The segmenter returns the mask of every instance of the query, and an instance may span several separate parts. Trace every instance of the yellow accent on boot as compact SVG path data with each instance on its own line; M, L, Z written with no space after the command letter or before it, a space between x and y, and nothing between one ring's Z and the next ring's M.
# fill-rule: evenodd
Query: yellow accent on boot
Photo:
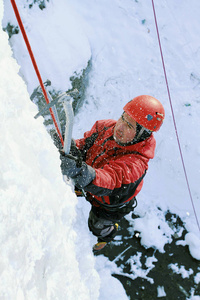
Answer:
M119 224L117 223L115 223L116 230L118 230Z
M93 250L96 251L98 251L102 249L106 246L107 242L100 242L98 243L93 246Z

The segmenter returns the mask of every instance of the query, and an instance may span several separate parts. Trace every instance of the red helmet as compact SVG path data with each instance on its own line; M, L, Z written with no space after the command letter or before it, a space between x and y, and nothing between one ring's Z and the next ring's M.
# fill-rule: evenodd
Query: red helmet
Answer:
M126 113L131 117L139 124L148 129L152 131L158 131L160 128L163 122L165 116L165 112L163 107L161 103L155 98L151 96L145 95L141 95L128 102L123 108Z

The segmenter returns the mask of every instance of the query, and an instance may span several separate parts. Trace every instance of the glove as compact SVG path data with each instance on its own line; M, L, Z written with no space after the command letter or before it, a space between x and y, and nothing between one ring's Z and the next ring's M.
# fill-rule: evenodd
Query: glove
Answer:
M74 139L71 139L70 154L74 155L72 156L77 156L79 160L81 160L82 163L82 155L81 151L77 148L76 143ZM63 147L59 137L57 133L54 133L52 137L54 144L58 149L60 152L63 148ZM64 137L63 138L64 140Z
M76 143L74 139L71 139L70 155L71 153L72 155L72 156L76 157L76 163L77 167L81 167L82 165L83 160L82 153L78 148L77 149Z
M61 167L62 174L65 175L73 180L77 188L81 189L88 185L95 177L96 175L95 170L84 162L79 163L81 162L76 157L69 154L70 155L65 155L63 151L60 151Z
M63 148L62 144L59 137L57 133L54 133L52 137L54 145L60 150Z

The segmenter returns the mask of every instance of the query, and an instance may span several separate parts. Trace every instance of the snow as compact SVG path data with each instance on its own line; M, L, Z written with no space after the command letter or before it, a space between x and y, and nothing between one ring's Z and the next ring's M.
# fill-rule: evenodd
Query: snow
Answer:
M134 219L127 217L134 230L140 232L141 242L141 244L148 248L152 247L157 249L161 252L163 253L164 251L164 246L166 243L170 243L172 240L173 231L166 222L165 219L164 214L163 212L159 210L154 208L150 208L144 215L142 213L141 218Z
M200 281L200 273L197 273L195 277L195 282L197 285Z
M184 266L180 266L180 269L177 263L175 264L170 264L169 267L170 268L176 273L179 274L181 274L182 278L189 278L190 275L193 274L193 270L191 268L188 270L186 270Z
M87 251L91 255L87 261L88 272L85 268L81 269L76 254L76 240L77 232L73 229L76 217L76 209L77 199L71 186L65 184L61 176L59 155L44 127L42 120L35 121L33 117L37 111L36 106L30 101L25 83L18 74L19 67L12 56L11 48L8 44L8 35L1 30L0 38L1 42L0 57L1 79L0 83L1 99L1 121L0 128L2 133L0 138L1 146L1 176L0 218L1 222L0 233L1 248L0 269L1 278L0 293L0 299L77 299L81 293L81 299L98 299L98 293L100 282L98 273L94 269L94 260L91 249L88 244Z
M157 290L158 294L157 296L158 298L161 297L166 297L166 292L165 294L164 287L162 286L158 286Z
M132 221L133 229L140 232L141 242L144 247L153 247L163 253L165 244L171 241L172 230L165 221L163 213L169 209L180 216L189 232L181 244L188 245L190 253L195 259L200 260L200 234L193 207L199 220L200 213L200 191L199 187L200 167L200 132L198 128L200 121L199 113L200 99L199 95L200 83L199 13L200 3L194 0L155 2L157 18L168 80L181 147L193 200L192 204L188 191L174 127L159 50L151 1L145 4L141 1L123 0L108 1L50 0L46 9L40 10L36 4L30 10L26 0L16 1L43 80L50 79L55 90L65 91L71 87L70 77L81 72L92 57L92 67L89 77L89 85L86 92L86 101L75 119L73 136L77 138L90 128L97 119L111 118L118 119L126 102L135 96L142 94L149 94L159 99L164 105L166 112L165 121L160 131L155 134L157 145L155 158L150 163L143 189L138 196L138 206L136 211L141 217ZM7 34L0 29L0 87L1 95L0 126L1 130L0 213L0 242L1 246L0 269L0 299L9 299L81 299L111 299L128 299L118 280L111 276L113 270L120 273L115 264L110 262L104 257L94 258L91 249L96 240L87 229L87 219L90 206L83 198L77 199L73 192L72 184L63 182L60 170L59 155L43 125L42 119L33 119L38 109L30 102L29 95L38 84L28 53L21 35L13 35L9 44ZM0 15L3 27L9 22L16 26L17 22L9 1L0 0ZM146 262L147 272L141 275L139 253L130 259L130 264L136 275L146 278L153 265L154 260ZM158 297L165 293L162 287L158 287ZM189 299L199 299L199 296L193 296ZM177 272L188 272L178 268Z
M199 252L200 246L200 241L197 236L193 233L188 233L187 235L186 233L185 240L187 246L188 244L190 253L195 259L200 260L200 250Z

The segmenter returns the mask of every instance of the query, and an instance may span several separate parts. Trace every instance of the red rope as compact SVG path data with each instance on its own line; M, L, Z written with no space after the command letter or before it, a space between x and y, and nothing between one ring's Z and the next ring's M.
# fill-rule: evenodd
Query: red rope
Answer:
M13 7L14 12L20 28L26 45L32 62L34 68L39 81L41 87L47 104L50 102L48 98L47 93L44 86L42 79L40 75L39 68L38 70L37 64L32 51L28 38L24 27L18 10L15 0L10 0ZM64 143L61 132L60 131L54 115L52 109L53 108L49 108L50 113L56 129L63 147L64 145Z
M157 34L159 45L162 62L164 73L167 89L169 99L172 115L173 121L177 139L179 150L183 167L185 177L190 198L194 212L194 213L199 230L200 232L200 226L197 215L193 199L192 195L188 178L185 165L181 147L180 141L176 124L176 121L172 103L169 87L167 77L165 65L162 48L161 44L159 31L157 21L154 3L154 0L152 0L153 11L154 15L155 22Z

